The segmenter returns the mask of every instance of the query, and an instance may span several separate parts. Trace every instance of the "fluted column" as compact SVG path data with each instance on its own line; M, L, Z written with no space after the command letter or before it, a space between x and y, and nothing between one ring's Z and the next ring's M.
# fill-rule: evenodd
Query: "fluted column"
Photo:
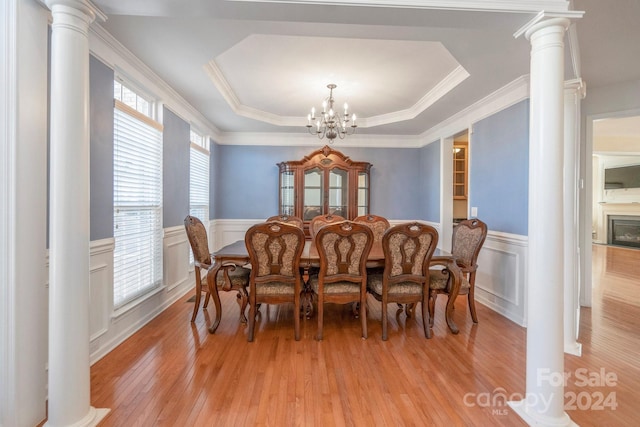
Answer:
M529 250L527 272L527 334L526 357L526 395L523 401L509 403L529 425L544 426L568 426L574 424L564 410L564 384L562 380L564 371L563 293L564 271L564 241L563 186L559 183L563 182L564 126L564 36L569 24L566 18L552 18L532 25L524 34L531 43L530 87L529 180L529 223L528 234Z
M579 156L580 104L585 94L585 86L581 79L565 82L564 101L564 177L563 181L564 203L563 209L564 217L564 352L579 356L581 355L581 344L577 343L579 319L579 257L578 204L579 182L578 164Z
M51 150L50 165L50 246L48 420L45 426L85 426L96 425L108 410L97 410L90 406L89 312L90 293L89 248L89 43L88 36L89 26L98 12L89 2L81 0L47 0L46 4L52 10L50 137Z

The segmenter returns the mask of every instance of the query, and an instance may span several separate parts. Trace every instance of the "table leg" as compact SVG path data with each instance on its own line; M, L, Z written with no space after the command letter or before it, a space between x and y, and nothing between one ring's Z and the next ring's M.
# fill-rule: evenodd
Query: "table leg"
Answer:
M209 330L210 334L214 334L219 325L221 320L221 302L217 286L217 274L220 268L221 268L221 264L216 261L214 265L207 275L207 281L209 289L209 293L212 295L215 306L216 313L215 314L215 319Z
M248 293L245 287L243 287L238 290L237 297L237 302L240 307L240 322L246 324L248 321L245 313L249 298Z
M453 261L449 262L447 267L450 272L450 277L452 281L452 287L446 305L445 316L447 324L450 330L454 334L458 334L459 330L453 319L454 304L458 295L460 287L460 279L462 274L454 259Z

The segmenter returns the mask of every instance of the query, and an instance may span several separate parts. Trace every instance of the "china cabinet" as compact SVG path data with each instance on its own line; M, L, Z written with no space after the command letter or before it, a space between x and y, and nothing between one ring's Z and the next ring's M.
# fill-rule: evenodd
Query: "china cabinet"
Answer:
M351 220L358 216L368 214L370 205L370 174L371 164L366 162L354 161L340 152L328 146L326 146L311 153L300 160L279 162L279 214L298 216L304 220L306 232L308 236L308 225L311 219L318 215L331 214L338 215Z

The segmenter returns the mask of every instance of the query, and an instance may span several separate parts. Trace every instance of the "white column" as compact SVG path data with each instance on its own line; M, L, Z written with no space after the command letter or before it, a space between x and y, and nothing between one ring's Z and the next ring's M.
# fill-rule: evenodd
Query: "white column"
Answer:
M524 400L510 403L513 408L530 426L565 426L574 425L564 410L564 356L563 319L564 243L563 186L558 184L563 182L564 120L564 35L570 22L564 18L554 18L539 22L528 28L525 34L531 44L529 164L529 226L528 230L529 250L527 273L527 306L526 393Z
M581 344L577 342L579 327L579 258L578 204L579 184L579 153L580 103L585 94L585 87L581 79L565 82L564 103L564 178L563 182L564 202L564 309L564 352L579 356L581 355Z
M52 11L50 135L51 152L50 159L50 260L48 417L47 426L83 426L96 425L108 410L97 410L90 405L89 312L90 307L89 242L89 45L88 34L89 26L96 16L96 9L86 0L47 0L47 4Z

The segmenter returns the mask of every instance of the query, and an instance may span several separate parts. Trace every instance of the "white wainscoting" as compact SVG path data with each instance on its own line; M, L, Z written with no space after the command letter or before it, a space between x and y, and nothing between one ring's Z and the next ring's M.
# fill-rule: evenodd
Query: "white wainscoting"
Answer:
M165 229L163 243L163 286L131 306L123 313L120 309L115 316L113 306L113 262L114 242L112 238L91 242L90 275L90 359L93 364L154 318L169 306L193 289L193 273L189 271L189 244L183 225ZM190 322L190 314L183 321Z
M526 236L516 235L489 231L483 247L478 258L478 272L476 278L475 301L485 305L516 323L522 326L526 326L526 276L528 245L528 240ZM545 273L541 271L541 278Z
M244 240L246 231L253 225L264 221L266 219L256 219L236 220L225 219L221 220L211 220L209 224L210 231L209 238L209 244L213 252L227 245L235 242L239 240Z

